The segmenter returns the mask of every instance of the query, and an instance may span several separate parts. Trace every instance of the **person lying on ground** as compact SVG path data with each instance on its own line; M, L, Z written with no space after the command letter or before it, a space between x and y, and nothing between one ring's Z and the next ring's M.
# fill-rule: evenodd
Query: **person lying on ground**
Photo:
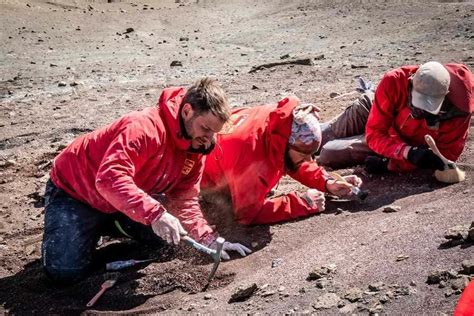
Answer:
M386 72L379 84L374 94L369 92L363 95L336 118L322 125L322 145L318 161L321 165L339 168L365 163L369 173L395 172L406 172L419 168L444 170L444 162L429 149L424 139L424 135L432 135L441 153L447 158L453 161L458 160L464 148L474 107L473 88L474 82L473 75L464 64L443 64L432 61L419 66L406 66Z
M47 275L54 281L62 283L71 283L87 277L95 268L94 255L99 236L115 235L118 231L141 242L155 242L163 239L170 243L179 244L181 235L187 234L206 245L212 245L217 236L203 216L198 202L199 186L203 168L203 156L209 153L215 145L215 135L229 118L229 105L223 90L214 80L205 77L187 90L183 88L164 88L156 106L128 114L108 125L76 139L54 159L45 195L45 219L42 249L42 265ZM251 251L244 246L227 242L223 250L236 250L243 256Z
M203 192L223 191L230 194L236 219L240 224L259 224L279 222L310 215L325 210L325 192L344 197L352 195L351 186L332 179L325 170L312 160L312 155L318 150L321 140L321 132L315 106L301 104L296 97L287 97L276 104L234 109L229 121L217 136L216 148L206 159L201 186ZM280 196L268 197L269 193L286 174L309 188L304 194L293 192ZM357 187L361 185L361 179L354 175L344 177L348 182Z

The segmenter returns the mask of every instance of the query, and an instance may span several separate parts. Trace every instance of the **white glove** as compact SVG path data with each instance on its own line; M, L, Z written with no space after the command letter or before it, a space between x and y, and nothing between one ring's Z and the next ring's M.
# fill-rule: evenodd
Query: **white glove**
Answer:
M315 189L308 189L301 197L305 200L310 207L314 209L318 209L321 212L325 210L325 197L324 192L319 191Z
M177 218L165 211L160 217L151 224L151 226L155 234L165 240L169 243L173 243L176 245L178 245L180 241L180 235L186 235L187 233L182 226Z
M243 245L239 243L233 243L225 241L223 245L223 248L221 254L221 258L224 260L230 260L230 257L227 251L235 251L239 253L242 257L244 257L248 254L253 253L250 249ZM212 249L216 249L216 244L214 241L209 247Z

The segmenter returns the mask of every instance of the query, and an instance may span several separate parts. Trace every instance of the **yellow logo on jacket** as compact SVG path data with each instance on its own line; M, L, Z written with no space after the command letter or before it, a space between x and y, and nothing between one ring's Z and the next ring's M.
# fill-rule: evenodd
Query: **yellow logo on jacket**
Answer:
M184 175L188 175L191 171L195 163L195 161L190 159L186 158L184 162L184 165L181 172Z

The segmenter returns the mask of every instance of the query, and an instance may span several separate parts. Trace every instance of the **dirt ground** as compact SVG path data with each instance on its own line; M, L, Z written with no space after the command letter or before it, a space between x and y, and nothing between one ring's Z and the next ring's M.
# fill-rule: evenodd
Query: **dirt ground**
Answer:
M255 105L275 102L289 93L319 105L323 119L331 118L353 100L357 93L331 98L354 90L356 76L362 76L377 82L385 71L406 64L414 64L432 60L463 63L474 69L474 1L303 1L131 0L127 1L87 0L0 0L1 45L0 122L0 311L14 314L181 313L243 314L342 313L407 315L451 313L460 295L425 281L433 270L461 270L461 261L474 258L472 243L448 244L442 235L452 226L470 224L474 219L473 170L468 168L466 182L448 186L436 183L431 174L424 172L368 177L360 167L342 173L354 171L362 177L371 196L364 202L331 200L325 213L297 221L270 226L240 227L229 218L230 206L226 199L218 197L203 200L203 208L209 219L228 240L240 241L252 247L254 254L221 264L216 279L205 293L201 292L212 265L206 258L185 247L179 249L142 247L128 241L106 241L104 254L124 259L160 258L156 261L112 275L119 280L98 302L92 310L84 306L110 275L102 272L74 286L59 288L50 284L41 272L39 247L43 224L42 197L52 159L72 139L112 121L127 112L156 104L162 88L172 85L188 85L204 75L219 78L234 105ZM249 72L254 66L306 57L316 58L314 65L285 65ZM307 275L316 268L333 264L338 268L323 282L307 281ZM254 283L259 289L245 302L227 303L239 286L247 287ZM474 148L472 130L460 162L473 164ZM278 193L304 189L285 177L277 188ZM336 300L327 310L319 308L324 297ZM384 205L399 205L401 210L391 213L383 212ZM368 285L383 281L380 291L369 290ZM360 292L358 300L349 300L355 289ZM181 62L181 66L170 66L173 61Z

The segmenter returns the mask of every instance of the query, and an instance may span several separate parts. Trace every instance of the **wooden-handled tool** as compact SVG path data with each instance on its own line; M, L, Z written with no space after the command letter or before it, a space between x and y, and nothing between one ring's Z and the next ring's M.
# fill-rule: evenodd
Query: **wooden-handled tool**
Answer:
M459 169L454 162L450 160L443 156L437 147L435 142L433 138L429 135L425 135L425 140L428 145L435 155L436 155L442 160L445 165L445 170L435 170L435 178L441 182L448 183L457 183L465 180L465 172Z
M86 306L88 307L92 307L106 290L111 287L114 286L117 280L115 279L110 279L112 280L107 280L102 284L100 289L96 295L88 302Z
M362 190L358 187L351 184L352 183L347 182L345 178L342 177L342 176L335 172L330 172L330 174L334 179L338 181L346 184L349 186L350 186L352 193L356 195L360 200L365 200L367 197L369 193L368 191Z

